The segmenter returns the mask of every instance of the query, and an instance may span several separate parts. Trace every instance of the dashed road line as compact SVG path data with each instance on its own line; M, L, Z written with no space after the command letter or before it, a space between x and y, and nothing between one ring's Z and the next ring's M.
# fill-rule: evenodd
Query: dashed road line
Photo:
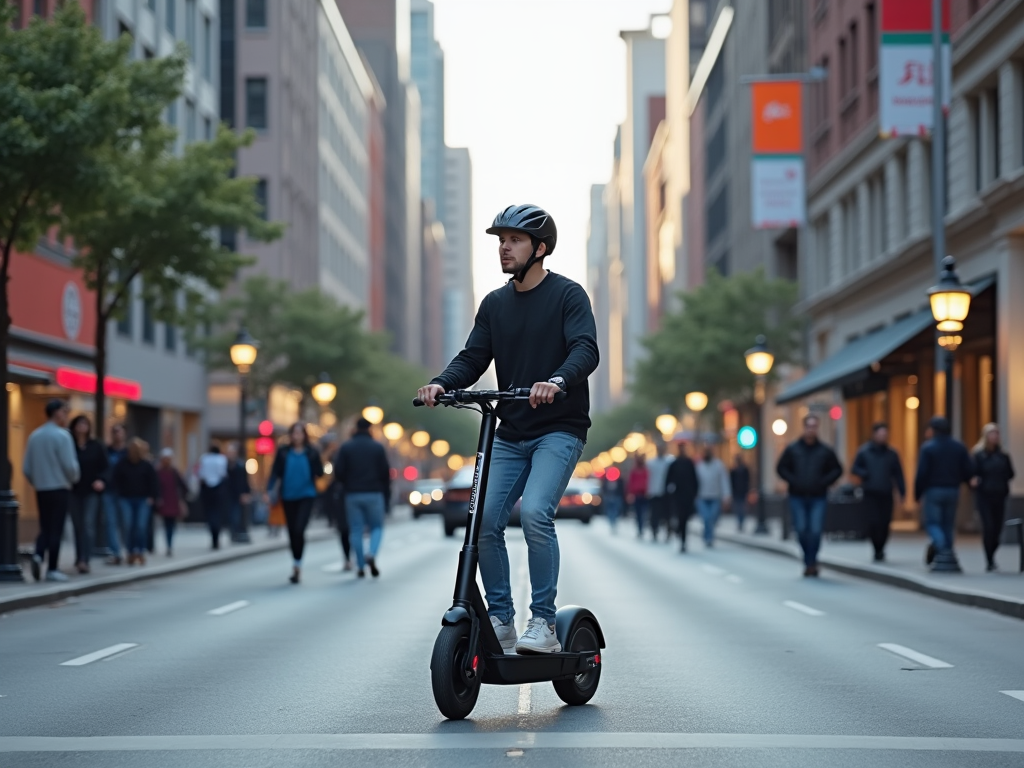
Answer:
M1001 693L1024 702L1024 691L1018 690L1008 690L1004 691L1001 691Z
M63 662L59 665L64 666L83 666L100 660L105 659L133 648L137 647L138 643L121 643Z
M526 715L530 714L532 702L532 684L522 684L519 689L518 704L518 715Z
M826 615L825 612L792 600L787 600L782 603L785 606L809 616L817 617Z
M878 647L932 669L952 668L954 665L948 663L927 655L901 645L892 643L879 643Z
M250 605L250 602L246 600L240 600L208 611L206 612L210 615L217 616L222 616L244 608Z

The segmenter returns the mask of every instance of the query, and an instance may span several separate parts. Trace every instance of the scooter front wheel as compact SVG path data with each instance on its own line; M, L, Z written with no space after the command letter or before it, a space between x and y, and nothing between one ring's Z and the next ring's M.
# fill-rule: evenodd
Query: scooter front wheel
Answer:
M435 642L431 660L431 679L434 698L439 711L448 719L457 720L466 718L474 708L480 689L480 676L467 674L467 657L469 646L470 628L465 622L452 626L443 626Z

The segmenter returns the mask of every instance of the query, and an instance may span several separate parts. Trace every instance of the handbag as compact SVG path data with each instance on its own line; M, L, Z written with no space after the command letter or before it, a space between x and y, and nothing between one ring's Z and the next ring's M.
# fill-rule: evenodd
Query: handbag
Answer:
M187 502L183 499L179 498L178 503L178 517L183 520L188 517L189 512L189 508Z
M271 506L268 522L269 526L282 527L286 525L286 520L284 510L283 501L277 500Z

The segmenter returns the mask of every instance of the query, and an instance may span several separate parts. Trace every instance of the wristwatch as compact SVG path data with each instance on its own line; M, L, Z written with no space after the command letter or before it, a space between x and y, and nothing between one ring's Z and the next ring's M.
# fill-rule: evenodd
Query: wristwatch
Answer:
M552 383L557 385L563 392L566 391L566 386L564 378L560 376L549 378L548 383Z

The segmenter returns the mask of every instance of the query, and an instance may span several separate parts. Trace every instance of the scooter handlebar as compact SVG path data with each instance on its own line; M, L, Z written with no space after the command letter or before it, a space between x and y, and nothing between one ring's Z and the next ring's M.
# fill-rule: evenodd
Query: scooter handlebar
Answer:
M504 401L529 400L531 388L512 388L504 391L486 390L455 390L441 394L434 405L453 405L459 403L476 403L498 401ZM556 393L555 401L562 401L568 396L565 391ZM412 401L414 407L422 407L427 404L418 398Z

